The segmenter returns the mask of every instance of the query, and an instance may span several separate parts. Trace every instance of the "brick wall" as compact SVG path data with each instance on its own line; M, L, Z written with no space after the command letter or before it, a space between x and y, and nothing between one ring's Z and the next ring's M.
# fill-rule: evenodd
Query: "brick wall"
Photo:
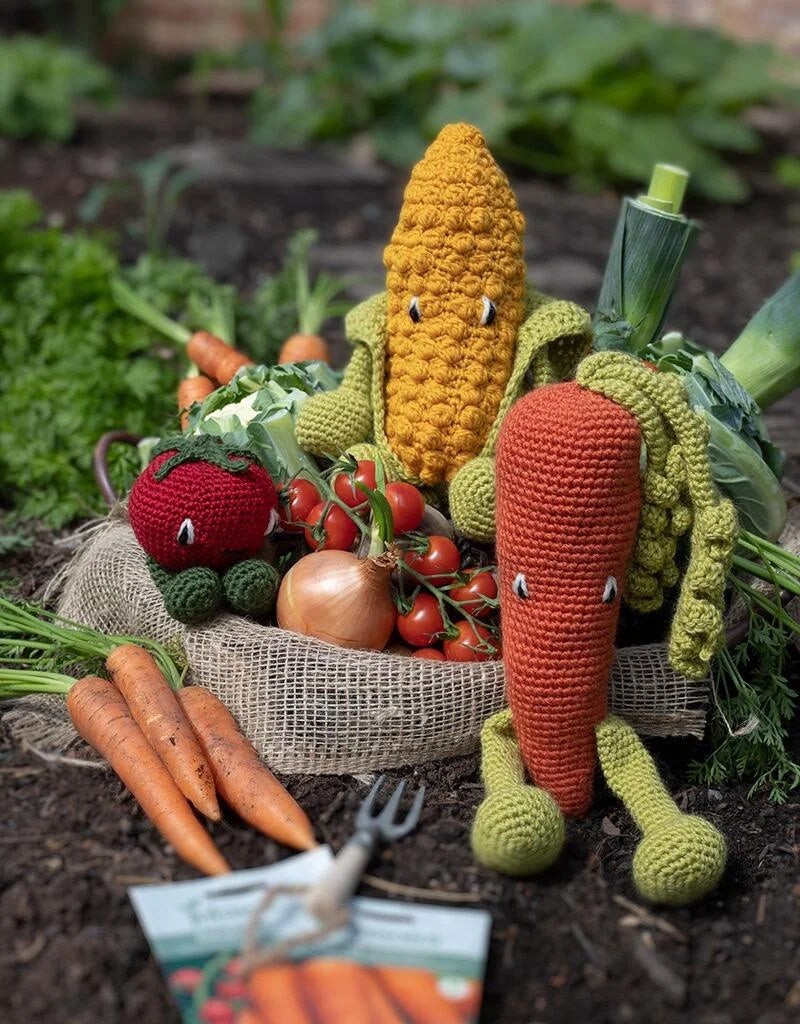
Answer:
M250 36L264 31L265 25L261 5L245 0L128 0L114 34L149 52L164 56L234 49ZM743 39L767 39L786 51L800 55L800 0L617 0L624 7L651 12L655 16L696 25L711 26ZM300 34L322 21L332 5L332 0L292 0L289 31L292 35ZM471 7L482 0L447 0ZM563 3L581 3L585 0L557 0Z

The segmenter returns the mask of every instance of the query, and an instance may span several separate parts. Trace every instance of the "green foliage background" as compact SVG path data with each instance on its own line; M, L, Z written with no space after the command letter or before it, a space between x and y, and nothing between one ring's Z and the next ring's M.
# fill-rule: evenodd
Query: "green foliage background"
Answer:
M775 55L768 45L740 45L714 32L667 24L602 3L575 8L538 0L483 5L467 10L400 0L379 0L371 5L340 3L328 21L293 49L266 47L260 58L266 60L272 77L253 98L253 135L263 142L301 145L312 140L343 139L366 132L380 157L403 166L413 162L444 123L461 120L479 125L497 157L542 173L569 176L585 187L646 180L655 161L672 161L689 168L696 191L720 201L741 201L748 193L746 182L726 161L726 153L750 153L760 146L759 134L740 116L749 105L786 99L790 92L772 77Z

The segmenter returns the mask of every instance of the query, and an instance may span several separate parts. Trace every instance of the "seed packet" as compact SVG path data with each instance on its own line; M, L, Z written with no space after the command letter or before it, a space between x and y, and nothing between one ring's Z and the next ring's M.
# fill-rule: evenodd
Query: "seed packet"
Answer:
M352 900L350 922L331 933L290 949L279 965L266 965L247 976L242 955L245 932L267 889L313 885L329 864L332 856L329 847L320 847L268 867L235 872L228 875L166 884L132 887L128 894L185 1024L258 1024L262 1021L284 1020L299 1024L355 1024L359 1021L381 1020L387 1024L407 1024L434 1020L442 1024L475 1024L478 1018L491 921L486 910L410 904L394 900L357 897ZM262 950L276 943L309 935L319 924L304 909L298 893L280 893L257 921L257 947Z

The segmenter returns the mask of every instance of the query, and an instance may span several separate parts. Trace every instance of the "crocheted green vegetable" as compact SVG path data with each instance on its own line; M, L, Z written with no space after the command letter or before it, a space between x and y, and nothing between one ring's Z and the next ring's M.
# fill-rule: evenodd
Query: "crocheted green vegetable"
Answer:
M186 436L163 441L155 450L151 463L135 482L129 500L128 513L133 530L147 554L152 577L162 593L169 615L187 624L196 624L212 617L224 599L236 612L260 617L268 614L275 602L280 578L275 568L257 557L268 530L278 522L277 494L270 478L246 450L235 448L209 436Z
M606 697L622 593L633 607L648 611L661 605L664 590L680 580L675 560L677 538L691 529L690 551L668 643L671 663L684 674L703 677L723 637L722 603L725 581L738 531L732 504L720 498L710 482L705 422L690 410L678 379L650 372L634 357L610 352L590 356L578 368L577 381L540 388L520 400L505 420L498 447L498 556L507 689L519 751L511 743L508 718L489 720L483 734L483 767L488 795L476 818L472 847L483 862L520 874L539 870L556 856L562 837L553 813L580 816L588 809L598 757L611 787L630 808L645 835L634 863L635 880L644 896L666 902L687 902L708 891L720 877L725 858L725 843L709 824L680 814L663 790L652 762L629 727L606 715ZM535 784L550 795L549 803L523 783L523 760Z

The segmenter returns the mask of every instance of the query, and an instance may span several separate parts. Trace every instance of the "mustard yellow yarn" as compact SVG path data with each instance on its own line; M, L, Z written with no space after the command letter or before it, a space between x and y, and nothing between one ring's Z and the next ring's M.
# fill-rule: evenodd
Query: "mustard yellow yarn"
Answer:
M542 789L525 784L523 764L513 729L510 710L505 709L487 719L481 731L481 768L486 794L476 813L471 835L473 853L483 865L512 876L526 876L543 870L554 862L563 846L565 831L564 818L552 797Z
M675 560L677 538L691 528L689 559L672 622L668 650L669 661L678 672L691 677L705 677L710 662L724 639L723 609L726 580L738 534L738 523L733 503L720 497L712 481L707 450L708 428L703 418L690 409L684 387L677 376L649 371L636 357L617 352L602 352L589 356L577 367L576 380L622 405L636 415L645 441L647 462L643 483L643 503L636 546L623 593L627 603L637 611L652 611L663 603L664 589L678 584L680 575Z
M403 464L406 474L431 485L450 480L461 466L480 451L495 420L511 373L518 331L523 318L525 290L523 251L524 219L505 175L494 161L479 130L463 123L445 126L411 173L397 224L383 258L387 270L388 320L385 372L385 430L388 442ZM487 300L495 304L494 322L481 324ZM420 315L416 323L408 309L413 298Z
M596 727L599 763L610 788L621 800L644 835L633 859L634 882L642 896L654 902L676 905L688 904L704 896L716 886L725 870L728 849L723 836L705 818L681 813L665 789L652 759L631 727L615 716L610 715Z

